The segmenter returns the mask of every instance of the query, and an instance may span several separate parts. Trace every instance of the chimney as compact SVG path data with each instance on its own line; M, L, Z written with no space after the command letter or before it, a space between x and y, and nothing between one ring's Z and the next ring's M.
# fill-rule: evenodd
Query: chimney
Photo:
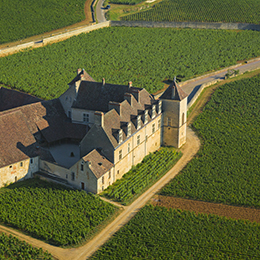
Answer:
M121 113L121 104L117 102L111 101L110 100L108 106L109 104L109 110L115 109L119 115L120 117Z
M94 124L102 127L104 126L104 113L99 111L95 111L94 116Z
M77 74L78 74L83 70L79 68L78 68L77 70Z
M102 78L102 86L105 86L105 78Z
M132 101L133 97L132 94L128 93L125 93L124 96L124 100L127 100L130 105L132 106L133 104L133 99Z
M132 81L130 81L129 80L128 85L129 88L132 87Z
M140 90L138 89L132 88L131 90L132 94L139 103L140 103Z

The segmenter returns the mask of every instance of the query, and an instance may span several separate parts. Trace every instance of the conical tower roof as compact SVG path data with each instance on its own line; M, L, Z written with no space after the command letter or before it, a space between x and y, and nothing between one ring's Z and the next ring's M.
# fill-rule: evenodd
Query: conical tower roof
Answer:
M187 97L189 95L187 94L186 94L176 82L175 79L171 84L164 92L160 97L160 99L167 99L181 101Z

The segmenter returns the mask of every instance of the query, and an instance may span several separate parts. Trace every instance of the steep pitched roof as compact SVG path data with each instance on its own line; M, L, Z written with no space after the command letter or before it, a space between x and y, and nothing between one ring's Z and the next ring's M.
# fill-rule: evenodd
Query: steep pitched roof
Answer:
M176 82L177 81L173 81L173 82L164 92L160 97L160 99L167 99L180 101L187 97L188 96L181 88Z
M71 85L78 81L83 81L81 80L94 82L96 81L83 69L81 70L82 69L78 69L78 73L76 77L68 84Z
M89 167L98 180L98 178L99 178L113 167L114 165L109 161L95 149L94 149L85 156L84 155L83 159L86 163L88 160L89 164Z
M31 157L34 157L38 155L37 151L37 147L36 141L29 129L24 116L21 111L16 111L6 114L0 115L0 138L1 142L0 143L0 167L2 167L21 161L25 160Z
M0 111L4 111L10 109L37 102L42 101L42 100L36 97L29 95L25 93L10 89L7 89L3 87L0 87Z
M80 85L77 97L72 106L72 108L79 108L89 110L96 110L104 112L108 111L108 105L109 101L112 101L119 102L123 101L124 95L124 93L128 91L128 86L117 85L113 84L107 84L103 85L102 83L98 82L96 82L82 81Z

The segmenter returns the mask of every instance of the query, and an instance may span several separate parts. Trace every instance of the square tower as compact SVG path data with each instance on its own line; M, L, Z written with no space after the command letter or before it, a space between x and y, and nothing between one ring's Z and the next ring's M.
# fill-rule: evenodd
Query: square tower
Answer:
M167 88L160 98L162 101L163 116L162 125L162 145L167 146L173 146L178 148L182 146L186 141L186 131L187 109L187 98L188 96L178 85L174 79L172 84Z

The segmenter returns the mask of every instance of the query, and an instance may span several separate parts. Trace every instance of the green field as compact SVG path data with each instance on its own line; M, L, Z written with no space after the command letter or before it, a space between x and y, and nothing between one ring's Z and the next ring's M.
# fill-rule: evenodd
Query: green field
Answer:
M41 249L35 248L30 245L29 244L14 237L12 235L8 236L2 233L2 235L0 232L0 260L20 259L41 260L53 260L52 256L47 252L45 252Z
M126 204L132 201L132 200L157 181L176 163L181 156L181 153L174 150L170 148L161 148L160 150L150 154L145 157L142 162L134 167L128 172L120 179L116 181L113 185L109 186L102 194L104 196L110 199L118 201Z
M193 159L182 172L171 181L159 194L221 203L254 207L260 208L259 192L260 176L260 105L260 75L250 78L232 82L219 87L215 92L211 99L193 125L201 138L203 145L196 158Z
M15 41L46 32L74 24L85 19L84 8L85 0L23 0L22 2L19 0L0 0L1 11L0 22L0 44Z
M207 30L163 28L136 28L110 27L73 37L65 41L41 48L30 50L0 58L0 83L19 90L35 95L44 99L51 99L59 96L68 88L68 84L76 75L77 68L83 68L96 80L101 82L104 77L108 83L125 84L132 80L133 86L146 88L151 94L164 87L163 81L177 76L177 79L185 80L212 70L233 65L238 61L260 56L259 40L260 32L253 31Z
M213 215L199 214L197 215L192 212L173 209L168 209L161 207L146 206L140 210L132 220L122 228L98 251L94 255L91 259L150 259L228 259L260 259L259 243L260 235L260 225L255 223L233 220Z
M224 22L245 23L260 24L260 0L201 0L197 1L191 0L164 0L156 5L155 4L153 8L133 14L121 17L122 20L135 21L133 20L150 21L169 21L182 22L186 21L207 22Z
M62 186L34 179L15 184L5 188L0 189L0 222L16 228L27 233L32 236L43 240L51 244L61 246L74 245L79 244L86 240L91 232L99 225L111 216L115 211L115 207L103 201L99 198L95 196L82 191L68 189Z

